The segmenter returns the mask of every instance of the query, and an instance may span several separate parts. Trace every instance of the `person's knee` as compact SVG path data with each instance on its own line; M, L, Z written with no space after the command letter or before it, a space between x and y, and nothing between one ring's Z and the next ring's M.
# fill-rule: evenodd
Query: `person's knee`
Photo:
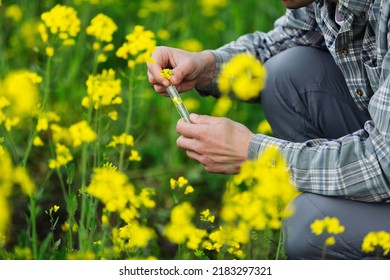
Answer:
M283 230L284 242L284 246L286 254L289 259L320 259L322 256L322 249L324 244L324 240L323 238L312 233L310 225L318 218L323 216L319 209L312 204L310 198L314 194L304 193L297 197L292 203L294 214L284 222Z

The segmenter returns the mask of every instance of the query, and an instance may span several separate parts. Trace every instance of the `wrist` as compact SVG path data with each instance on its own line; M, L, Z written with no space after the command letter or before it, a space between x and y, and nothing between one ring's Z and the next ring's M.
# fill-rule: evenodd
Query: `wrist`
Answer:
M196 87L197 88L201 89L207 87L213 80L215 75L216 65L216 59L213 53L210 51L205 50L199 53L201 62L202 68Z

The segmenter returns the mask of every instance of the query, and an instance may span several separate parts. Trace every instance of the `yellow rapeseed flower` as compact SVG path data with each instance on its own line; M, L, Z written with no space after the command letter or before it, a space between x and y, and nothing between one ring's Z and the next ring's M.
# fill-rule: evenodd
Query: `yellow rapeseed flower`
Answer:
M135 146L134 145L134 137L131 135L129 134L123 133L120 135L114 135L112 136L112 140L109 142L107 146L115 148L116 147L119 145L123 145L131 147Z
M388 232L382 231L379 231L375 232L369 232L364 238L362 244L362 251L366 253L373 253L375 252L375 250L378 255L387 256L390 252L390 233Z
M67 164L68 163L73 160L73 157L71 153L70 152L69 148L64 145L57 143L56 146L55 150L56 154L56 158L54 159L49 160L49 168L52 169L56 169Z
M163 68L160 74L160 76L164 77L165 78L170 81L173 74L173 73L172 69L166 68L164 70Z
M70 126L69 129L69 134L71 138L72 146L74 147L78 147L83 143L90 143L96 140L97 136L96 132L92 130L87 121L84 120Z
M341 233L345 230L344 226L340 224L340 222L337 218L333 217L328 217L328 216L321 220L320 219L316 219L311 225L312 232L317 235L320 235L325 232L325 233L330 234L336 235Z
M172 242L178 244L185 244L189 249L193 250L197 250L202 242L203 238L207 235L207 231L199 229L192 223L192 219L195 213L195 209L191 205L189 202L183 202L173 208L171 212L170 221L166 226L164 231L164 235Z
M109 17L104 14L100 13L92 19L89 26L86 29L86 33L94 37L99 41L106 42L111 42L113 39L113 34L117 29L118 28L114 21Z
M226 94L233 93L238 98L242 100L249 100L257 97L265 86L266 76L266 71L264 65L251 55L244 53L236 55L228 62L222 65L220 73L217 79L219 89L222 94Z
M104 69L101 74L94 75L90 75L86 83L87 87L87 96L82 99L82 105L87 108L92 105L95 110L102 106L108 106L114 104L121 104L123 99L119 96L121 92L121 80L115 78L116 72L112 69Z
M145 30L144 26L136 25L133 30L133 32L127 35L126 38L127 41L117 50L116 55L128 61L128 68L134 68L136 64L139 64L153 61L152 54L156 47L156 43L155 36L153 32L149 30Z
M232 247L231 251L237 257L244 257L242 250L238 247L251 241L250 236L252 231L262 231L268 229L275 230L279 230L282 224L282 220L287 218L292 215L292 211L285 211L285 208L299 193L295 187L291 184L290 176L286 168L286 162L277 149L271 148L264 152L262 156L256 160L244 162L241 167L240 172L231 178L227 184L225 192L223 195L221 212L220 216L223 226L210 234L206 249L211 250L218 250L223 247L227 249Z
M272 129L269 123L266 119L263 119L259 124L257 128L257 132L262 134L271 135L272 135Z
M139 225L138 222L132 222L130 223L129 223L125 226L120 228L119 231L119 236L124 242L124 246L126 250L126 251L130 251L130 252L136 248L143 248L147 246L150 240L152 240L156 235L153 229L152 229L148 227Z
M130 161L141 161L142 159L137 150L132 149L130 152L130 155L128 159Z
M39 90L38 86L41 82L43 78L32 72L24 70L17 70L8 73L4 80L0 80L0 124L4 123L7 125L9 130L20 122L20 118L31 116L31 112L38 108L39 100Z
M64 45L69 45L74 44L74 38L80 31L80 27L81 23L74 8L67 6L58 4L49 11L42 13L41 18L44 25L39 27L39 31L44 42L48 41L48 36L43 29L47 28L51 34L56 35L62 41Z

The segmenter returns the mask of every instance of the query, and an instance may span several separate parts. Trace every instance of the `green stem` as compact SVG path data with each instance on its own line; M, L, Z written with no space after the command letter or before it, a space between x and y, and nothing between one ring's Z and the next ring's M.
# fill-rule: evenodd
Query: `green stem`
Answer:
M282 242L282 230L279 230L278 242L276 254L276 260L278 260L281 252Z
M32 244L33 258L36 260L38 257L38 240L37 236L36 219L36 215L35 217L36 211L36 203L35 199L32 194L29 199L30 203L29 202L30 212L30 219L32 235L31 237L32 239Z
M126 120L124 133L127 134L129 133L131 127L133 110L134 87L135 69L130 69L129 79L129 83L128 102L128 110ZM123 170L123 164L126 147L127 146L123 145L121 147L119 158L119 165L118 170L121 171Z

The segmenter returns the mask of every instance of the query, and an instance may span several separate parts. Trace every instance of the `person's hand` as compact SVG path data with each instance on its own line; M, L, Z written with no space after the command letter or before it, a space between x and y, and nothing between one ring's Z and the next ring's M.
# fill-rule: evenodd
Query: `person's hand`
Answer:
M148 71L148 77L149 81L157 93L165 93L167 88L171 83L176 86L177 90L180 92L188 91L196 86L201 88L207 86L213 79L215 68L215 57L210 51L194 52L190 52L174 48L166 47L157 47L152 56L154 62L147 63ZM160 75L162 69L169 68L174 72L170 81Z
M248 128L241 124L226 118L192 114L190 116L192 123L188 123L181 119L178 121L176 129L181 136L177 140L177 146L186 150L187 155L191 158L198 161L204 166L205 170L211 173L222 173L233 174L238 173L242 163L247 160L248 147L251 140L254 135Z

